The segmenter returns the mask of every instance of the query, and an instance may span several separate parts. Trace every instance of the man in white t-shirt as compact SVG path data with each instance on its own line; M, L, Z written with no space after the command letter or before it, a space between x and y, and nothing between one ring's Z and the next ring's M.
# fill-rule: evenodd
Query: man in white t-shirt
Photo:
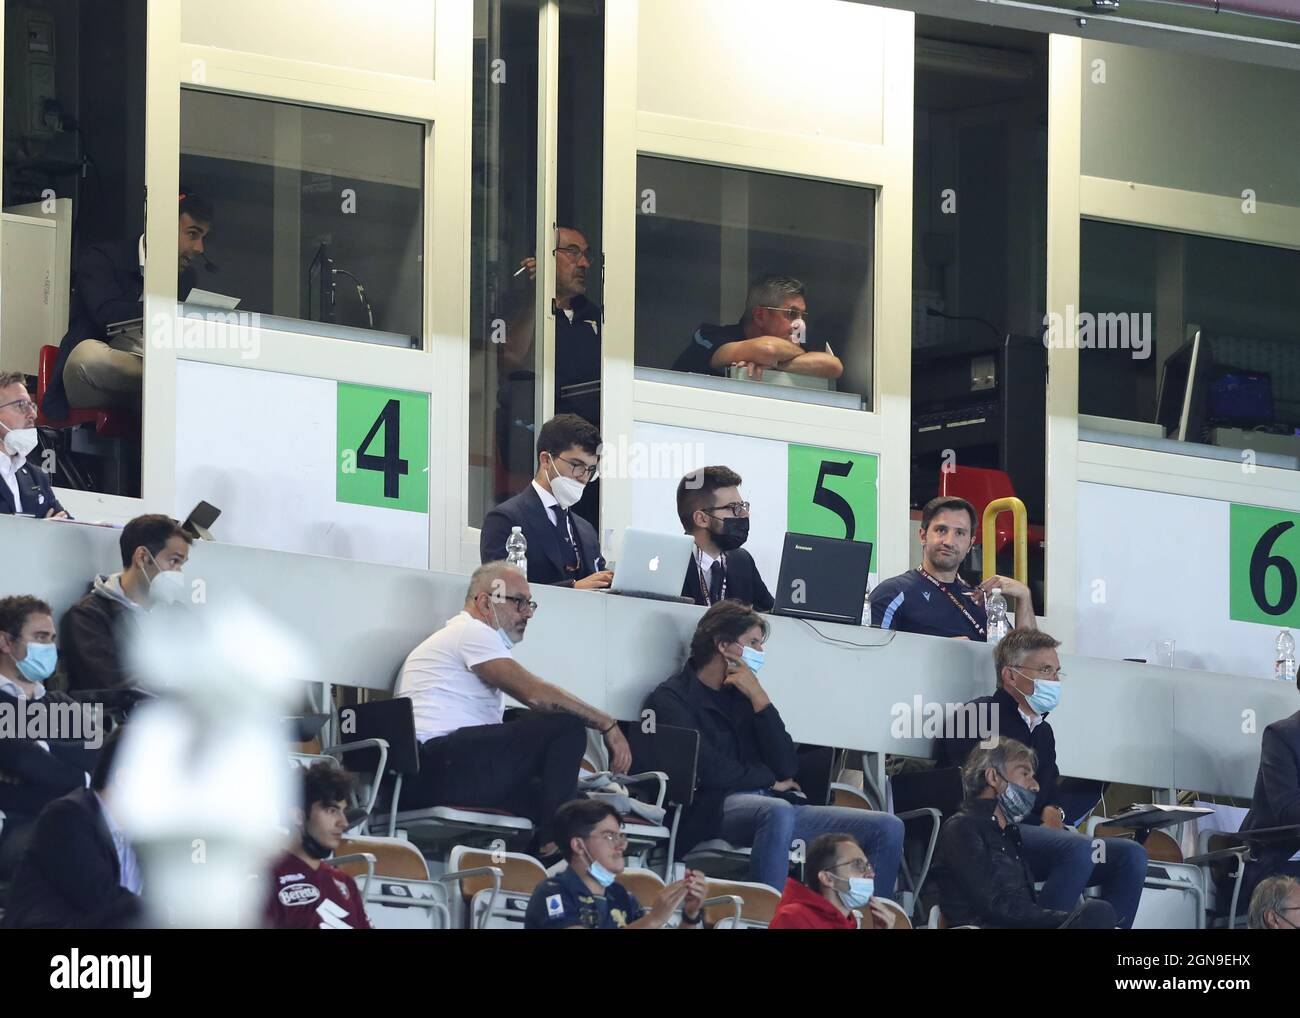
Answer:
M534 847L543 857L557 851L549 828L559 804L574 798L580 764L586 747L586 728L602 732L615 773L627 773L632 760L629 747L615 719L527 671L513 659L510 647L521 640L537 606L531 599L528 581L518 569L500 560L480 566L471 577L463 610L412 651L405 662L394 695L411 699L422 757L418 788L412 792L413 805L457 805L499 808L531 818L538 831ZM533 710L508 726L502 723L506 693Z

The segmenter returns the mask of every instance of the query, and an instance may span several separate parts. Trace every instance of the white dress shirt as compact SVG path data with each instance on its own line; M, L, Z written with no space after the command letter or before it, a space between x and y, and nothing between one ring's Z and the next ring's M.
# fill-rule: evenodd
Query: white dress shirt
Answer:
M537 481L531 481L533 488L540 498L552 526L556 526L557 520L556 511L558 507L558 501L553 494L541 486ZM566 521L570 541L576 549L578 545L573 530L572 520L569 516Z

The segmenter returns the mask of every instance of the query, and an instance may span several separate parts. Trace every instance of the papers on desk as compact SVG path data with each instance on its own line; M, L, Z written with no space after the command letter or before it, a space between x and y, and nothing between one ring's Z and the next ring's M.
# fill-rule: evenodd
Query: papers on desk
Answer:
M1106 821L1110 825L1139 828L1156 829L1195 820L1214 813L1211 808L1146 803L1141 805L1135 803L1118 815Z
M238 306L240 302L239 298L197 288L192 289L186 299L184 304L227 310L232 310Z

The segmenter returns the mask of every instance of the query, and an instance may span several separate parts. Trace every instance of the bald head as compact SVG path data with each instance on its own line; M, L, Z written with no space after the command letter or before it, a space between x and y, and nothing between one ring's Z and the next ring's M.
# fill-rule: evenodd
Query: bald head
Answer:
M495 629L503 629L513 643L522 640L527 624L533 613L530 588L527 578L517 567L501 559L481 565L471 576L466 595L465 608L467 613Z

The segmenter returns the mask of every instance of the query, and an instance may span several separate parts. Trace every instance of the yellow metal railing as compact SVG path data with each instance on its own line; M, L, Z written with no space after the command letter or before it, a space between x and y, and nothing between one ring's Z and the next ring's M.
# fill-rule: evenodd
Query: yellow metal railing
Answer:
M989 502L983 513L982 532L983 578L987 580L996 574L997 545L996 532L997 517L1003 512L1010 511L1013 515L1014 578L1023 583L1028 584L1028 525L1025 505L1018 497L1008 496Z

